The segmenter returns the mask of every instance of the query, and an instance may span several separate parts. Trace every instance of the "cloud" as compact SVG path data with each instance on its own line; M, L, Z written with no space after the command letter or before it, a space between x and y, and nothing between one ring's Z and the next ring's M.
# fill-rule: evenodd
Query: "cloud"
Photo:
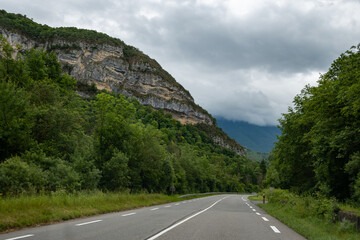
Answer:
M302 1L288 0L186 0L182 1L172 0L107 0L103 1L87 0L46 1L2 0L2 7L7 11L25 14L36 21L53 26L75 26L81 28L94 29L122 39L128 44L135 46L156 60L186 88L189 89L195 100L212 114L234 120L241 120L261 125L275 125L276 121L292 102L293 97L308 83L315 84L319 73L326 72L332 62L343 52L360 42L360 3L356 0L306 0Z

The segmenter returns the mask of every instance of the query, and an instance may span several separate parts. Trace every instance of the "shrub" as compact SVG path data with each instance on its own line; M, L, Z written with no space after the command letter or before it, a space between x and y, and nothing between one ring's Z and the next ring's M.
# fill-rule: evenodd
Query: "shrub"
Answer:
M0 165L0 192L6 195L14 195L22 193L30 193L37 192L43 189L44 184L47 180L47 174L43 171L37 166L33 164L29 164L24 162L20 157L16 156L8 159Z

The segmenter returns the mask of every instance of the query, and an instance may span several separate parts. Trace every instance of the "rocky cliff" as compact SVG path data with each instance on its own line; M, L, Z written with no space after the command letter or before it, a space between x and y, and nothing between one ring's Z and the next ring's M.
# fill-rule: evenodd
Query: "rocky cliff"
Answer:
M18 44L23 46L23 49L29 49L33 47L46 49L54 51L57 55L59 60L62 64L64 70L79 81L88 84L95 83L96 87L101 90L104 89L125 95L130 97L134 97L144 105L149 105L156 109L162 109L172 114L174 118L183 123L189 123L193 124L200 123L213 124L213 119L206 111L194 103L194 101L190 93L179 84L153 60L149 58L144 58L132 59L124 54L124 46L115 46L107 44L94 44L80 41L74 42L59 39L51 41L39 42L21 34L0 27L1 34L14 46Z
M155 61L137 49L105 34L94 31L74 28L54 28L36 23L22 15L9 13L0 9L0 33L14 46L21 45L23 50L34 48L43 48L48 51L52 51L56 53L64 71L71 75L79 82L90 84L95 84L96 88L100 90L104 89L136 98L141 104L151 106L155 109L162 109L184 124L198 124L205 125L208 133L215 143L223 147L229 148L241 155L245 155L244 148L217 128L215 119L205 110L196 104L190 93Z

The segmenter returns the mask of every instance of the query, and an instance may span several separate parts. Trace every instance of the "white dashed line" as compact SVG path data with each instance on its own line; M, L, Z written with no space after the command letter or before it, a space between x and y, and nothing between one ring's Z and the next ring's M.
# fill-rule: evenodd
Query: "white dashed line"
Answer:
M256 209L251 209L254 211L256 211Z
M13 240L25 238L34 236L34 234L27 234L29 235L25 235L17 237L6 239L4 240Z
M167 206L164 207L167 208L171 207L171 205L167 205Z
M95 221L86 222L78 224L75 224L75 226L81 226L85 225L99 222L104 221L102 220L93 220Z
M266 217L262 217L263 220L265 221L269 221Z
M274 226L270 226L275 233L282 233Z
M256 212L257 215L262 215L260 213Z
M250 206L251 210L253 207Z
M156 239L167 232L178 226L187 221L204 212L211 208L218 203L228 197L225 197L217 201L207 208L194 214L191 216L173 225L167 228L153 236L147 239L148 240L152 240Z
M152 211L158 210L160 208L151 208L153 209L149 209Z
M175 205L177 206L181 203L177 203Z
M130 213L122 215L123 217L133 215L137 214L135 213Z

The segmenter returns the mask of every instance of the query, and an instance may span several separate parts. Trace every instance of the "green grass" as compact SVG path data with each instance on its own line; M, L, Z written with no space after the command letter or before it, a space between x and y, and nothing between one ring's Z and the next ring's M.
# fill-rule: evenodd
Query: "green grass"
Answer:
M248 199L252 201L263 201L263 197L260 193L259 195L249 196Z
M106 193L100 192L83 193L76 194L56 193L49 195L27 196L22 196L10 198L0 198L0 233L12 229L39 225L87 216L117 211L121 211L131 209L148 206L183 200L175 196L169 196L161 194L150 194L144 193L140 194L118 193Z
M360 233L356 231L353 223L347 222L333 222L332 220L336 219L330 213L331 206L328 204L332 202L329 200L306 196L301 197L281 190L277 190L269 204L258 204L262 208L268 213L276 218L309 240L335 240L339 239L354 240L360 239ZM340 205L340 209L345 210L342 208L346 205Z

